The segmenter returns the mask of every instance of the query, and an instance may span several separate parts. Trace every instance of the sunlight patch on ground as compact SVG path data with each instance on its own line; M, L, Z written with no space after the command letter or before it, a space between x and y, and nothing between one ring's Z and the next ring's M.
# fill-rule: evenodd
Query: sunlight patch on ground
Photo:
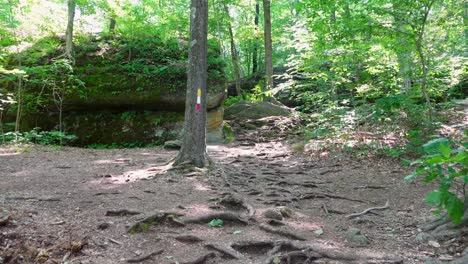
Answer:
M117 159L115 160L98 160L93 162L96 164L101 164L99 165L104 164L124 164L127 162L120 160L122 159Z
M119 185L126 184L140 180L147 180L152 178L157 175L166 173L172 166L172 164L167 164L165 165L157 166L153 166L145 169L133 170L128 171L118 175L106 174L108 175L101 175L101 178L93 180L90 183L94 185L108 186L111 185ZM117 159L115 160L99 160L97 164L123 164L119 162L127 162L132 159ZM110 162L112 163L105 163Z
M25 149L19 146L14 146L10 147L6 146L8 147L0 147L0 156L14 156L22 154L24 150Z
M299 230L310 231L312 232L313 231L321 229L324 225L323 224L307 222L301 221L302 222L292 221L288 221L288 225L292 226L294 228Z
M195 180L192 184L192 186L193 186L195 190L204 191L210 191L212 190L210 186L206 184L196 181Z
M3 157L10 156L14 156L22 154L18 152L8 153L1 153L0 151L0 156L5 156Z

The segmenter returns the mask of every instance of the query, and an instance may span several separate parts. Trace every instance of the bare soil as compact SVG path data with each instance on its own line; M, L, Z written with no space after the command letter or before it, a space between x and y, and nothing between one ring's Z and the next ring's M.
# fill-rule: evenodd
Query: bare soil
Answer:
M170 163L178 151L159 148L98 150L63 147L23 146L21 151L12 147L0 148L0 210L7 219L0 228L0 263L212 263L421 263L429 257L449 260L458 258L466 245L463 238L440 244L415 241L419 226L431 218L430 208L423 201L424 196L433 186L418 182L406 183L402 180L410 171L397 160L369 156L358 158L342 152L315 152L307 154L293 151L281 133L271 140L265 134L271 133L271 129L239 132L239 140L231 144L210 146L207 150L215 165L209 170L187 169L173 169ZM352 227L358 228L370 244L361 244L348 240L345 233ZM222 227L212 227L207 224L213 217L224 219ZM354 217L350 215L370 208L382 208ZM127 232L137 224L140 232ZM279 218L275 222L268 217Z

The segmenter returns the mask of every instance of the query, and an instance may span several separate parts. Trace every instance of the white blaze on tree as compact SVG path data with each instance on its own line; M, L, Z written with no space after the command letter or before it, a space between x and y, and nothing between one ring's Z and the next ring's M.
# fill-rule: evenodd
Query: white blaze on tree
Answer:
M190 30L189 53L188 69L187 88L184 125L184 134L182 147L177 157L174 165L183 165L181 164L193 165L197 167L204 167L209 165L209 159L206 150L206 133L207 111L207 42L208 20L208 0L191 0Z

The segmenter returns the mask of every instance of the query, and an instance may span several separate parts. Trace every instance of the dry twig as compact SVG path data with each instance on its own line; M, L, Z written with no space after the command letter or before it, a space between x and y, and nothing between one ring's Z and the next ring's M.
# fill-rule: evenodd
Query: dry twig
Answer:
M374 210L384 210L389 208L389 201L387 201L384 206L379 207L375 207L369 208L363 211L364 212L350 214L345 217L347 218L351 218L360 216L368 213Z

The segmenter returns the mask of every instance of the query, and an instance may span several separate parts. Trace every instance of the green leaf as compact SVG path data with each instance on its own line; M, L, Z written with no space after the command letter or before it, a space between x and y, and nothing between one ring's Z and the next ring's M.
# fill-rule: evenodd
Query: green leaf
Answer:
M447 170L453 178L454 177L455 177L457 173L455 169L451 166L447 166Z
M432 140L431 140L425 144L423 146L424 151L429 154L441 153L445 156L448 147L448 155L450 155L450 142L448 139L444 138L437 138Z
M464 213L464 205L462 201L456 196L453 194L449 192L447 198L445 202L445 206L449 215L450 219L456 224L460 223Z
M446 159L442 156L438 154L433 155L427 156L427 157L424 161L425 164L429 164L430 165L443 163L445 160Z
M420 175L415 171L414 171L409 175L408 175L404 178L404 182L405 181L407 182L412 180L418 176Z
M422 164L424 162L420 159L414 161L409 164L411 166L419 164Z
M312 232L317 235L322 235L324 233L323 229L319 229Z
M223 220L219 219L214 219L208 223L209 226L214 227L222 227L224 224Z
M441 174L434 172L432 172L430 173L425 176L423 181L427 183L428 182L430 182L435 179L439 176L441 175Z
M240 230L236 230L231 233L233 234L240 234L243 232Z
M440 192L436 191L431 191L426 197L425 202L432 205L436 206L440 206L441 204L441 200L442 196Z

